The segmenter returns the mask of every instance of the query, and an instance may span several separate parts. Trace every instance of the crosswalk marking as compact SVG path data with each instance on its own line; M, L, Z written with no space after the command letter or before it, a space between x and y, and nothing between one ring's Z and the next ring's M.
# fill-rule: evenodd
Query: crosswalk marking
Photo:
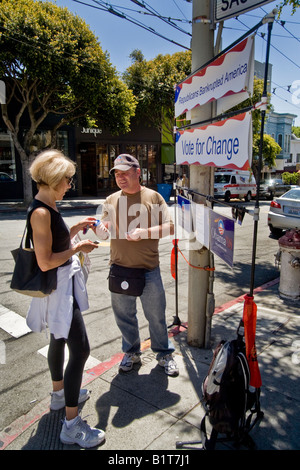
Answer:
M89 356L85 364L84 370L88 370L93 368L101 363L100 361L96 359L91 356ZM49 345L46 345L46 346L38 350L37 352L43 356L47 358L48 351ZM69 352L67 347L65 347L65 357L64 368L67 364L69 356Z
M19 338L31 332L29 328L26 323L26 319L20 315L8 309L2 305L0 305L0 327L12 336L16 338Z
M2 329L15 338L19 338L27 334L33 331L28 327L26 323L26 319L20 315L12 311L0 304L0 328ZM89 370L100 364L101 362L95 358L90 355L86 362L84 370ZM47 345L36 352L40 353L40 354L47 358L47 356L49 345ZM65 353L65 367L68 361L69 353L68 349L66 346Z

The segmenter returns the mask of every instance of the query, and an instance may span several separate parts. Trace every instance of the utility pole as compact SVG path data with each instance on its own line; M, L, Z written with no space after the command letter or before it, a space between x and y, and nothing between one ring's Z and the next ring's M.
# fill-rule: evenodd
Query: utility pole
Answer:
M198 347L205 347L207 340L205 333L207 326L207 316L214 303L209 292L211 285L210 272L195 268L190 266L189 269L188 297L189 301L188 310L188 331L187 340L190 345ZM192 50L192 73L213 58L214 54L214 32L210 22L211 14L210 16L211 0L193 0ZM190 165L190 189L200 192L202 194L213 195L213 178L214 172L213 168L199 165ZM192 266L201 267L210 266L212 257L210 252L207 248L203 246L195 238L190 240L189 253L189 261ZM191 123L196 123L212 117L212 104L208 103L191 111ZM200 196L195 196L194 200L198 203L205 203Z

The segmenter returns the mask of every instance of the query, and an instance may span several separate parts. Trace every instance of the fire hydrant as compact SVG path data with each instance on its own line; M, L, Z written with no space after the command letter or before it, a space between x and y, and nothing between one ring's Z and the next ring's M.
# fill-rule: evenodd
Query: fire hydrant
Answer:
M279 240L279 244L281 253L281 267L280 276L279 293L280 297L287 299L296 300L300 299L300 230L293 230L295 229L287 231Z

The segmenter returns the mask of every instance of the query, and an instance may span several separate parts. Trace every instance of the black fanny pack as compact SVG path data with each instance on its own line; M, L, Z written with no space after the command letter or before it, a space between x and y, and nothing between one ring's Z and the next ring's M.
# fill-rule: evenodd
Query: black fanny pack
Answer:
M133 268L123 267L115 264L111 264L109 275L108 277L109 281L109 289L111 292L134 296L138 296L142 295L145 284L145 277L146 269L138 268Z

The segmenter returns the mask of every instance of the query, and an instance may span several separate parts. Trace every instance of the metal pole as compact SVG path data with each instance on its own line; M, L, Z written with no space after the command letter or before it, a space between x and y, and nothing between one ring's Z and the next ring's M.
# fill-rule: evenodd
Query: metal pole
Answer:
M255 268L257 237L259 214L259 197L260 183L262 164L263 141L264 131L264 127L266 111L263 107L261 112L262 116L261 120L260 143L258 166L257 189L256 200L254 214L254 226L253 239L252 260L251 273L250 286L250 290L249 294L252 298L254 288ZM263 21L268 23L268 33L267 44L266 57L264 77L264 83L262 99L267 103L267 88L268 70L270 47L271 39L271 35L273 24L277 10L273 10L271 14L266 16Z

